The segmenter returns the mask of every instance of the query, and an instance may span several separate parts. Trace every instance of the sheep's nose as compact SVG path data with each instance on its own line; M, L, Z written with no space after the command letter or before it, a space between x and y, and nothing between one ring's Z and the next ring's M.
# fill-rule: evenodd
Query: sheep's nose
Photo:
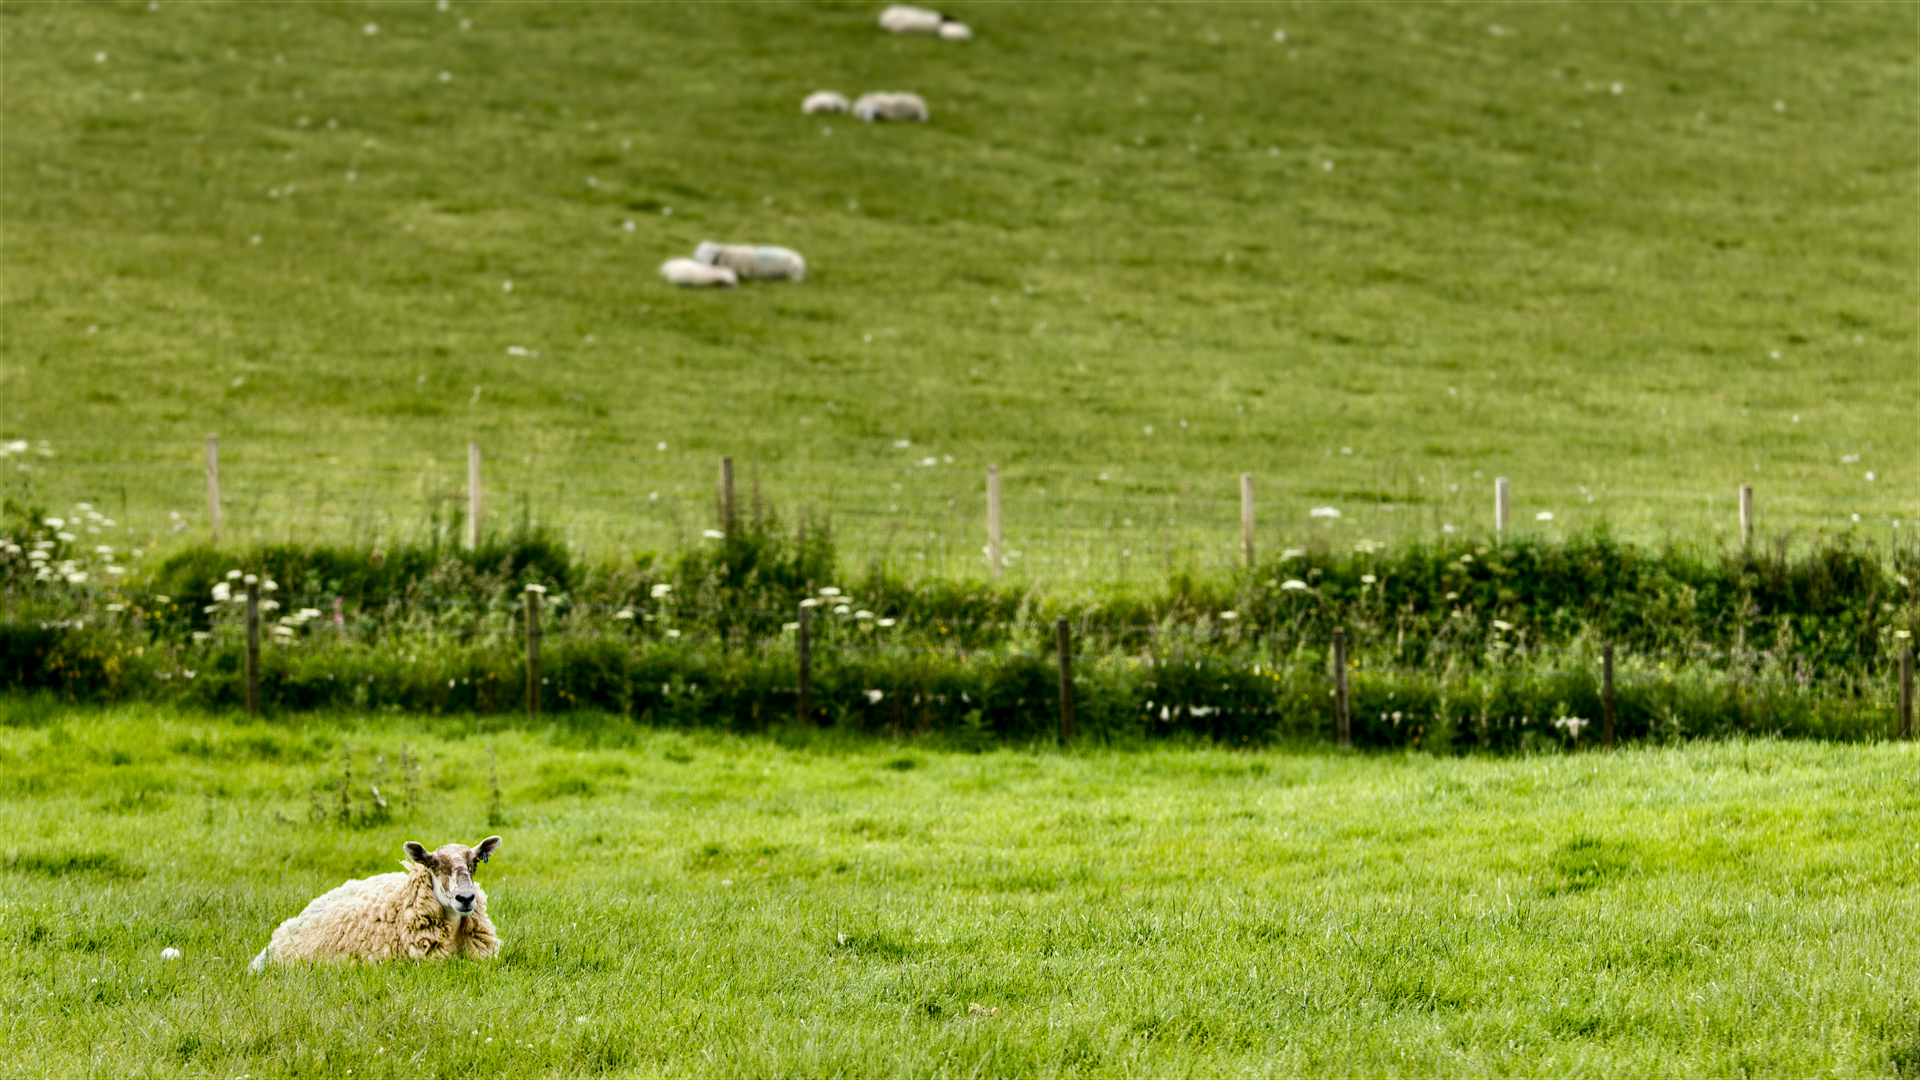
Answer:
M463 894L456 894L455 899L457 904L461 907L471 907L475 899L474 894L468 893Z

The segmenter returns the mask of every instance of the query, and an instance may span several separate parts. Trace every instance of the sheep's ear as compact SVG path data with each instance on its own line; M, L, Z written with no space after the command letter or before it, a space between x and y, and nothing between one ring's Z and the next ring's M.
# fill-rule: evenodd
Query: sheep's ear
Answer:
M415 862L428 866L432 866L432 856L424 846L417 842L409 841L404 844L407 855Z
M496 835L483 840L475 850L476 861L482 862L487 861L498 848L501 843L501 837Z

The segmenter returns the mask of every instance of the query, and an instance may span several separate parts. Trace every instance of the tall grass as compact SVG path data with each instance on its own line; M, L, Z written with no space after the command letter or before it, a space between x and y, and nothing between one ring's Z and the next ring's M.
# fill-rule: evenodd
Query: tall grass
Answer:
M1506 748L1593 741L1600 715L1599 650L1617 650L1619 736L1658 739L1741 732L1873 738L1891 729L1891 663L1920 619L1915 552L1834 543L1800 554L1640 548L1599 533L1570 541L1293 550L1248 572L1072 595L910 575L882 562L841 578L829 524L788 525L766 510L731 533L674 554L589 563L533 528L473 551L436 541L392 550L284 545L234 552L193 548L144 569L82 553L32 514L19 514L0 566L8 685L85 700L162 699L230 707L243 700L242 574L258 575L267 591L263 699L269 709L396 709L444 714L511 711L524 707L524 586L544 585L543 696L548 709L600 709L646 721L757 730L794 715L797 705L795 621L803 604L814 609L817 720L861 729L1031 737L1054 724L1053 621L1066 617L1073 629L1081 727L1093 738L1124 741L1181 731L1235 743L1321 736L1330 727L1328 635L1337 626L1349 633L1354 735L1363 745Z

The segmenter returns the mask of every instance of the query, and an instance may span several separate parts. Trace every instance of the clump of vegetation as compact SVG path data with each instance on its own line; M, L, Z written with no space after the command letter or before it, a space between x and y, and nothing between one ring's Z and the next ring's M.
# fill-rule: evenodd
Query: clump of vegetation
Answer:
M268 709L396 709L437 714L513 712L524 707L525 585L546 587L541 646L546 709L599 709L655 723L757 730L795 714L798 612L812 610L815 719L860 729L947 732L964 739L1027 737L1048 729L1056 695L1054 620L1073 626L1081 730L1107 740L1190 733L1234 744L1323 735L1330 727L1328 642L1335 626L1347 631L1355 738L1364 745L1510 749L1594 741L1600 715L1599 650L1616 649L1619 737L1672 738L1739 731L1866 737L1890 725L1890 660L1920 622L1920 563L1911 549L1878 550L1839 540L1799 554L1642 548L1597 532L1557 544L1541 540L1293 550L1249 571L1068 596L907 574L884 563L840 579L828 524L785 526L764 508L732 530L679 553L597 564L575 557L549 534L530 529L476 551L434 542L389 551L286 544L238 552L190 548L153 567L78 582L52 580L31 561L0 562L0 645L13 689L53 691L73 700L168 699L232 708L244 700L243 574L262 578L267 633L262 694ZM32 544L45 532L15 521Z

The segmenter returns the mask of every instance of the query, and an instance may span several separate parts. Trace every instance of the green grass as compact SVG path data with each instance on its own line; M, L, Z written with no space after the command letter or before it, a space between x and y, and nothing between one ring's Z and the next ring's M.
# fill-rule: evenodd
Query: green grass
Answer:
M9 825L0 858L0 1047L8 1074L399 1076L599 1073L753 1075L1479 1074L1885 1076L1913 1069L1920 1047L1916 997L1913 747L1752 742L1496 760L1173 747L1066 755L1049 750L950 753L933 746L797 735L744 739L591 723L544 729L346 718L286 727L146 708L76 712L16 705L0 737L0 806ZM342 879L391 869L404 840L473 842L495 831L506 844L480 878L507 946L497 963L243 970L276 922ZM332 822L342 744L351 745L357 789L384 754L394 821L343 826ZM421 765L410 811L396 764L404 742ZM503 786L495 824L489 823L491 751Z
M1263 544L1304 532L1309 506L1342 507L1341 533L1385 539L1484 526L1492 477L1513 477L1519 518L1548 531L1608 522L1632 537L1727 535L1738 482L1758 485L1763 530L1882 529L1920 517L1916 448L1916 9L1909 5L980 5L958 9L980 35L968 46L883 35L873 5L191 5L5 5L0 435L52 442L10 478L57 507L82 499L110 509L139 542L202 530L198 440L222 434L230 538L401 537L464 484L464 442L488 446L493 520L548 519L584 545L662 548L706 525L713 457L732 453L775 500L833 509L851 559L882 554L977 573L981 471L1003 465L1016 578L1104 578L1172 565L1234 558L1236 474L1259 475ZM808 282L703 294L665 287L653 269L705 237L791 243L811 259ZM934 122L881 128L799 115L800 97L818 87L919 89Z

